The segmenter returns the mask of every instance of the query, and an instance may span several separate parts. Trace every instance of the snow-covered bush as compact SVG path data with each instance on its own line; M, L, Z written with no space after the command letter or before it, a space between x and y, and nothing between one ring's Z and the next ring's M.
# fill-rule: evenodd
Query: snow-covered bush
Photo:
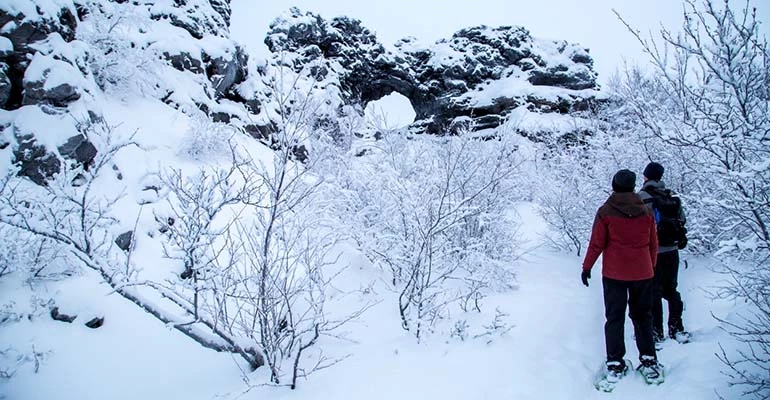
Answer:
M237 132L235 128L231 125L212 121L208 116L198 111L191 111L190 126L186 133L178 152L181 155L192 160L204 163L213 159L220 159L231 155L231 140Z
M365 155L354 160L348 177L344 220L350 224L351 235L368 258L390 273L391 282L398 293L398 307L404 329L413 333L418 339L430 332L437 321L448 317L450 306L480 305L480 300L492 291L509 288L515 283L511 265L517 256L514 223L505 216L516 192L513 186L520 160L507 136L487 141L479 140L468 134L446 137L424 136L390 132Z
M230 210L231 206L249 202L258 183L246 182L248 177L243 175L239 169L245 163L239 162L234 155L232 163L227 169L200 169L197 173L185 176L181 170L172 169L162 174L161 180L167 193L168 212L163 215L156 214L155 219L162 222L170 243L164 247L164 252L167 257L181 260L184 267L180 277L189 284L181 285L191 292L190 301L194 319L204 318L199 314L206 300L205 291L212 290L208 283L214 282L219 274L225 273L217 262L217 258L229 244L226 233L234 224L232 216L238 210ZM238 209L243 213L243 205Z
M641 171L647 161L644 154L649 150L631 136L618 128L623 125L607 124L601 121L614 110L609 107L598 114L588 115L586 119L592 121L591 132L573 140L566 140L556 132L552 141L548 145L541 159L537 160L538 167L537 173L529 177L532 181L527 183L538 189L534 197L539 206L540 214L551 228L547 233L546 239L556 248L575 252L579 257L588 242L596 210L604 202L611 192L611 180L614 173L620 169L626 168L637 172L637 184L641 187Z
M174 286L178 300L186 304L193 319L215 327L229 337L236 338L248 349L256 349L260 353L259 361L269 367L271 384L296 387L298 379L334 364L339 359L322 353L320 343L340 327L366 309L366 305L333 315L326 310L326 304L334 301L339 292L331 282L340 272L333 249L340 236L328 219L330 202L321 196L322 177L310 174L322 171L315 165L325 159L323 151L334 148L335 139L316 124L318 104L312 94L299 89L303 81L292 78L293 85L278 79L267 83L275 101L274 128L268 142L272 150L256 156L237 146L230 146L231 166L223 170L205 170L191 175L176 169L163 175L167 192L167 213L155 215L164 224L168 239L166 255L184 261L183 283ZM297 162L297 150L301 147L309 150L303 163ZM203 157L215 163L216 157Z
M149 15L141 8L128 3L106 2L86 2L88 13L85 18L79 25L77 32L77 38L89 45L91 71L96 82L100 88L109 94L124 98L133 94L159 97L163 94L158 84L161 80L161 67L163 63L160 59L160 55L148 48L147 38L143 36L148 30Z

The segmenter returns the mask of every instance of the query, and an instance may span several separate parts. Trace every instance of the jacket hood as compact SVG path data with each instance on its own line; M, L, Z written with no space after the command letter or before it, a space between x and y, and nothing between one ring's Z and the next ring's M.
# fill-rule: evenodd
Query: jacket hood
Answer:
M650 212L648 207L643 202L641 198L638 194L632 192L630 193L613 193L606 202L607 205L621 214L624 218L633 218L648 214Z

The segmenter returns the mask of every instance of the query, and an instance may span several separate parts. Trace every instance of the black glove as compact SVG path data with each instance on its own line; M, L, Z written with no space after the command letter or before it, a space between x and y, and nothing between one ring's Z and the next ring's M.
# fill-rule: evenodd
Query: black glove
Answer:
M582 283L587 287L589 286L589 282L588 281L591 277L591 273L590 269L584 269L581 274Z
M685 248L687 246L688 240L685 236L684 238L680 239L677 244L678 249L681 250Z

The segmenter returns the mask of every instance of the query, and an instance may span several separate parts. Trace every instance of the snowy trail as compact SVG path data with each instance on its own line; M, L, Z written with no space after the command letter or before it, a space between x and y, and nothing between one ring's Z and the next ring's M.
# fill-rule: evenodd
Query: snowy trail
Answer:
M682 293L687 303L686 320L694 333L695 342L683 345L668 340L658 355L668 369L668 380L660 386L647 386L636 373L630 375L610 394L597 392L591 384L595 373L604 360L603 309L600 268L595 269L590 289L580 283L580 258L541 251L528 258L519 271L520 290L488 300L487 308L493 309L497 306L509 313L515 326L506 337L497 339L488 345L482 341L418 344L393 327L397 321L380 320L372 329L354 356L334 369L317 374L297 392L269 390L268 398L295 399L469 399L657 399L716 399L715 389L724 387L725 377L720 374L721 365L714 355L718 350L717 341L727 339L709 312L722 313L730 309L729 305L712 303L700 288L713 282L714 275L699 264L681 273ZM638 358L629 319L626 325L627 358L636 363Z
M545 389L538 395L538 388L530 392L522 398L549 398L572 399L590 398L657 399L701 399L716 398L715 390L726 379L720 373L721 365L714 355L718 350L718 341L727 339L709 312L719 314L729 310L729 305L713 303L702 289L711 286L715 275L699 264L699 270L690 269L680 272L680 290L686 302L685 320L694 335L694 343L681 345L671 340L666 341L657 356L667 369L667 380L662 386L647 386L637 374L632 374L620 383L613 394L598 393L591 384L594 374L604 360L603 309L600 266L595 267L589 288L582 287L579 276L580 258L560 255L543 256L533 269L524 268L521 273L522 287L514 297L529 299L530 311L525 310L514 318L520 331L512 334L512 339L522 343L521 347L528 349L524 359L535 360L535 366L549 373L532 373L520 382ZM625 330L627 358L637 365L638 355L633 337L633 328L628 317ZM526 335L526 330L536 331L541 326L541 335Z

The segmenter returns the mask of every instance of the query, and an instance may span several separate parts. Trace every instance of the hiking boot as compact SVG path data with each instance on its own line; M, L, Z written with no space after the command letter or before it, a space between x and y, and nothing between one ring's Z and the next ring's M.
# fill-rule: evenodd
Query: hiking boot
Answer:
M684 330L681 320L680 320L670 323L668 333L669 333L669 337L675 340L680 343L688 343L690 340L690 333Z
M640 357L640 364L637 370L643 377L648 384L658 384L662 383L664 379L664 375L663 366L657 362L656 357L644 355Z
M623 361L606 361L607 375L607 381L612 382L616 382L626 376L628 372L628 365Z
M691 335L689 332L683 331L677 331L679 332L675 332L672 334L670 333L671 338L682 344L689 343L691 340Z
M683 323L681 318L673 318L668 321L668 326L669 336L673 338L673 336L676 332L680 332L684 331Z

